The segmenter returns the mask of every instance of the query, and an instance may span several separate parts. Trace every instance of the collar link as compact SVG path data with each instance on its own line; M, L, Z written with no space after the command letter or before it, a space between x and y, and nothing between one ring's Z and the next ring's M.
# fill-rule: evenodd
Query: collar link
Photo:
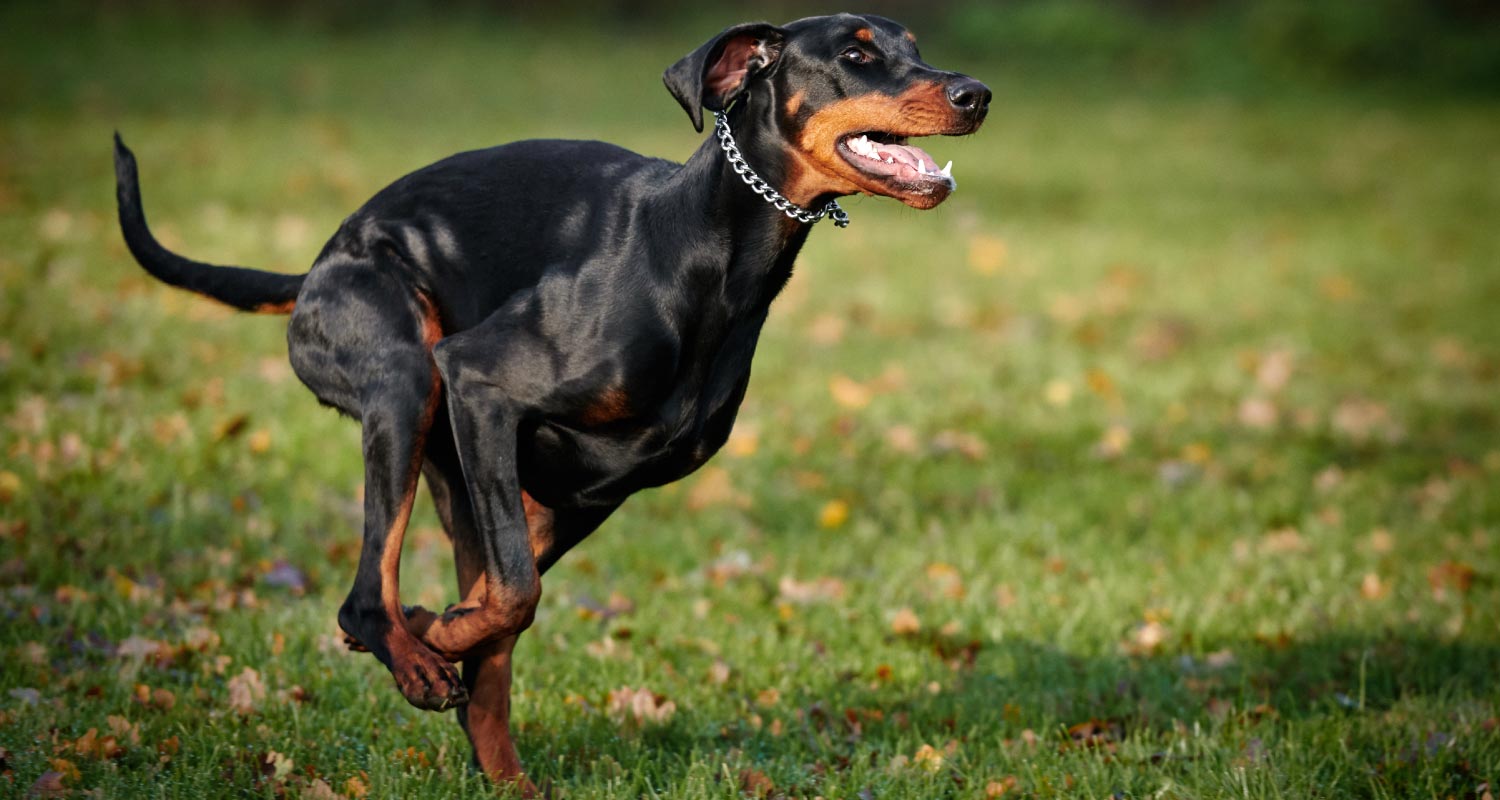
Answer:
M755 172L745 160L734 139L727 120L727 112L715 112L715 134L733 169L751 189L769 203L793 219L805 223L815 223L826 216L831 217L836 227L843 228L849 226L850 218L835 200L831 200L822 208L815 212L807 210L793 203L778 192Z

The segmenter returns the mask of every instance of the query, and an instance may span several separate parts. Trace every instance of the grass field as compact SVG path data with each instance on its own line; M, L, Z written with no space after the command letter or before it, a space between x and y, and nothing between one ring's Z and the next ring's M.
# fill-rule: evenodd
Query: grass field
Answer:
M931 142L938 160L954 159L960 190L939 210L918 214L887 200L852 200L850 229L818 228L774 310L736 436L723 454L687 482L641 495L547 576L537 624L519 646L515 719L524 761L562 797L1492 797L1500 763L1500 107L1435 98L1300 92L1231 96L1094 82L1026 82L923 41L929 61L985 78L997 92L988 127L972 139ZM117 127L140 158L147 213L164 242L201 259L300 272L345 214L394 177L457 150L538 135L605 139L682 159L698 140L656 76L710 30L626 37L449 24L330 37L254 24L116 20L45 35L32 10L0 9L0 740L0 795L128 797L486 797L493 791L467 770L467 744L452 718L410 709L374 659L342 650L334 619L357 557L361 477L357 426L319 407L286 367L283 320L237 316L154 284L128 258L114 224L109 135ZM403 595L432 607L454 600L447 547L424 497L406 547Z

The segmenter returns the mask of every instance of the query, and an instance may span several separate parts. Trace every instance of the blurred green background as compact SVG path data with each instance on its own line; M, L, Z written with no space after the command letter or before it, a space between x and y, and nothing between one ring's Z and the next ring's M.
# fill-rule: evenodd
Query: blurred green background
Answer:
M996 91L990 119L976 136L923 142L939 161L954 159L959 192L923 214L884 199L849 199L853 227L816 229L768 325L735 438L718 459L683 484L641 494L548 576L537 624L518 650L517 731L530 772L566 797L1489 797L1500 776L1500 341L1500 11L1482 0L886 3L868 7L911 26L929 63L978 76ZM166 244L201 260L301 272L344 216L395 177L457 151L532 136L596 138L680 160L701 140L658 80L662 69L724 27L751 15L780 22L833 7L664 3L12 3L0 5L0 796L483 797L492 791L465 769L465 741L450 717L411 711L373 658L343 652L333 617L353 572L361 513L358 426L317 407L286 367L283 321L235 315L153 283L131 262L115 229L109 135L118 129L139 156L147 214ZM435 607L453 600L446 544L424 499L405 547L403 597Z

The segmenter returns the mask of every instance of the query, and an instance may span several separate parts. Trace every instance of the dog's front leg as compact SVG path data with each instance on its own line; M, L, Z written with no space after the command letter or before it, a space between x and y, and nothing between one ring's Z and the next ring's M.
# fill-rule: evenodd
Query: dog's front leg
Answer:
M531 624L541 592L540 576L530 541L527 515L517 472L517 432L525 407L507 391L494 366L495 349L461 335L444 340L433 352L447 389L449 415L465 484L476 523L482 570L462 601L440 615L418 614L408 624L430 648L451 661L461 660L482 645L519 634ZM484 353L477 362L473 355L476 349Z

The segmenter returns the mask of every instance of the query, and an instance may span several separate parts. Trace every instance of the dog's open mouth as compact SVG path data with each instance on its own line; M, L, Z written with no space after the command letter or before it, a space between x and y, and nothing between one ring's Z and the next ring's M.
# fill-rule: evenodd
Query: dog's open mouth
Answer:
M956 182L952 176L952 161L940 168L932 156L922 149L907 143L907 137L876 131L848 135L839 140L837 149L841 156L867 178L873 179L880 187L879 193L925 206L930 201L934 206L956 188Z

